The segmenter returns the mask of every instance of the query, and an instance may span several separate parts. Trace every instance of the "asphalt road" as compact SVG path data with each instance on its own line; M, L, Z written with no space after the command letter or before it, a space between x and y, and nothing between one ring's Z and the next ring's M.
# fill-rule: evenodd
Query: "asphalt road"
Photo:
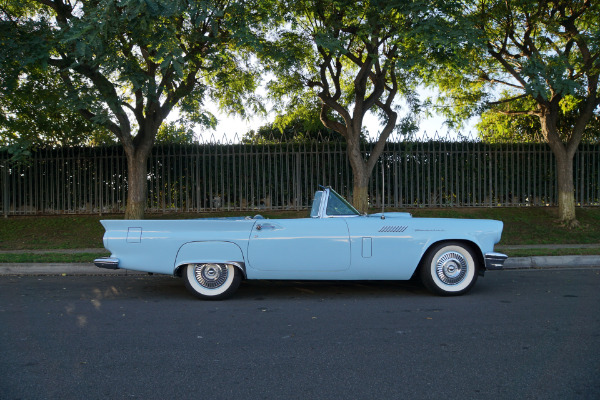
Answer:
M181 280L165 276L0 277L0 399L12 399L382 399L600 399L600 269L577 270L490 271L467 296L448 298L432 296L416 283L362 283L266 282L244 283L234 298L223 302L198 301L187 293Z

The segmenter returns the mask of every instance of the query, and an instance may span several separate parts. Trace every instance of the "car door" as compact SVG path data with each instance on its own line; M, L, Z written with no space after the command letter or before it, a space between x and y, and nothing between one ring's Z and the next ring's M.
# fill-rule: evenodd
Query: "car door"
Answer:
M360 217L347 220L352 246L352 269L351 273L354 279L397 279L402 280L410 278L419 262L425 244L425 240L422 235L415 235L414 228L414 220L410 218L393 218L383 219L375 217Z
M306 218L300 219L265 220L256 223L252 229L248 246L248 260L251 268L262 271L277 271L290 272L289 277L303 277L309 279L303 272L310 271L340 271L347 270L350 265L350 241L347 224L343 218ZM294 271L303 273L294 275ZM278 274L278 278L285 275ZM316 274L315 279L319 278Z

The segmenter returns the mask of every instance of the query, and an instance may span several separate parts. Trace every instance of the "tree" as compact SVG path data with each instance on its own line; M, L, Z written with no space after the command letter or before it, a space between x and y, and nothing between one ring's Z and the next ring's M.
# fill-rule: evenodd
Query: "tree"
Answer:
M3 35L0 62L6 74L5 80L18 81L31 65L46 69L60 79L62 88L82 116L112 133L124 147L128 165L128 194L125 218L134 219L143 218L147 200L147 160L161 124L175 107L179 108L191 122L206 122L201 105L207 96L219 99L220 103L231 110L244 113L244 101L253 97L245 95L253 90L256 82L254 71L247 67L248 53L237 51L253 42L252 27L258 20L259 13L251 2L228 0L193 1L179 0L164 2L149 0L104 0L75 2L60 0L31 0L23 2L10 1L0 11L0 31ZM2 89L16 85L4 82Z
M454 106L451 110L464 114L478 110L478 106L487 106L488 111L521 118L531 124L534 117L538 121L542 136L551 148L556 158L559 218L567 226L577 226L573 178L573 159L587 126L593 118L599 104L598 83L600 68L600 6L588 0L546 1L523 0L518 2L486 0L469 2L465 9L463 24L466 30L471 30L469 45L463 48L463 63L454 68L438 71L438 82Z
M278 47L285 50L281 59L270 54L274 62L270 68L277 78L268 88L274 97L291 99L286 105L288 109L307 103L307 97L316 96L321 102L320 119L324 126L342 135L346 141L349 161L353 172L353 205L363 213L368 208L367 184L388 137L395 130L414 129L414 114L419 106L414 90L422 53L441 46L451 25L440 8L444 3L374 0L367 2L356 2L352 0L333 0L327 1L300 0L282 2L284 22L273 35ZM368 156L364 157L360 147L364 118L369 111L379 115L384 126ZM396 98L401 94L413 114L409 114L399 122Z

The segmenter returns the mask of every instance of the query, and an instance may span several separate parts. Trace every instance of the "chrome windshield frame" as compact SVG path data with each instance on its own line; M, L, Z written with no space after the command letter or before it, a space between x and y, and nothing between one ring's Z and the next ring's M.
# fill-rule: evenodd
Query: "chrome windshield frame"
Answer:
M322 195L319 209L318 218L348 218L357 217L361 215L344 197L340 195L331 188L327 187L322 190L323 194ZM332 195L335 196L343 202L354 214L338 215L327 215L327 207L329 203L329 200Z

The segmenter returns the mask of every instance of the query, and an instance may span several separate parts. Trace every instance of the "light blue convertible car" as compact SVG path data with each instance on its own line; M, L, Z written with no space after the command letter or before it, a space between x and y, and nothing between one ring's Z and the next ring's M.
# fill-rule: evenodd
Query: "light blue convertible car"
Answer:
M196 296L205 299L222 299L233 295L243 279L293 280L407 280L418 273L425 286L433 292L442 295L456 295L467 293L486 269L501 269L507 256L493 251L494 245L500 241L503 223L495 220L413 218L409 213L393 213L362 215L330 187L316 192L309 218L293 219L265 219L258 215L254 217L212 218L180 220L101 220L105 228L104 245L111 253L111 257L96 259L97 267L114 269L118 268L181 276L187 288Z

